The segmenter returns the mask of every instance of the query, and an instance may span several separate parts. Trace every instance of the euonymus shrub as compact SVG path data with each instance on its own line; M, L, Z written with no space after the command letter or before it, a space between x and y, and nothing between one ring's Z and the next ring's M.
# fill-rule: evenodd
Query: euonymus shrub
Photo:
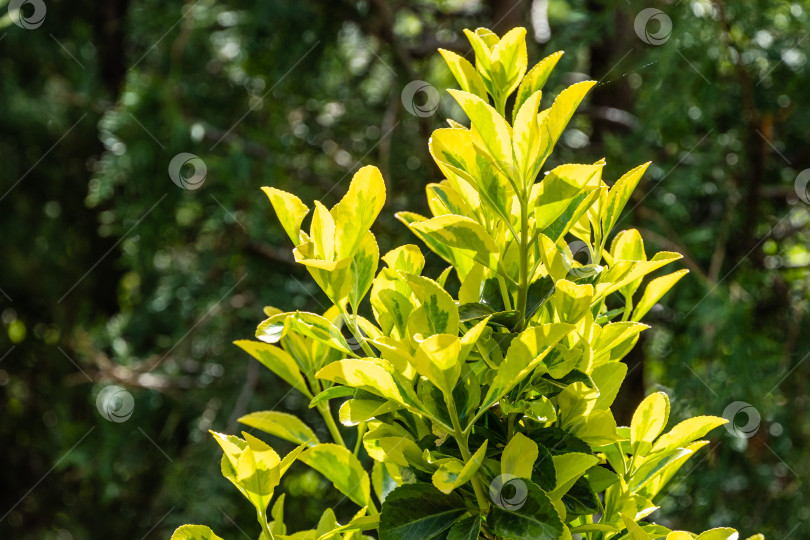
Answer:
M647 327L639 321L686 272L682 270L653 279L642 288L645 276L680 258L676 253L660 252L648 257L638 230L611 232L648 163L629 171L610 186L601 178L605 162L563 165L540 174L571 116L594 82L581 82L562 91L548 109L540 110L542 88L562 52L547 57L528 71L524 28L516 28L501 38L485 28L466 32L475 53L475 65L450 51L440 50L462 90L448 90L472 123L468 127L452 121L432 134L429 150L446 179L426 186L432 218L405 211L396 215L426 247L450 264L439 276L423 276L424 256L418 245L403 245L381 256L371 227L385 203L385 183L376 167L366 166L355 174L345 196L331 210L315 200L308 233L301 226L310 209L294 195L275 188L263 188L294 247L295 260L305 266L333 305L322 314L265 308L268 318L257 327L256 338L235 343L306 397L328 425L331 441L323 441L298 417L275 411L259 411L240 418L242 424L299 445L283 458L256 436L213 433L224 452L220 470L254 506L263 539L359 539L369 532L382 540L565 539L691 539L696 535L647 522L666 483L707 441L699 439L726 420L705 415L681 422L665 433L670 403L665 393L653 393L640 404L629 427L617 427L610 409L628 369L621 361ZM328 507L312 529L290 533L284 523L284 495L273 498L281 478L295 460L318 471L359 508L353 519L341 525ZM219 539L205 526L189 525L176 530L174 539ZM699 534L698 540L737 539L734 529L720 528ZM357 428L357 444L346 446L332 411L342 425ZM444 287L452 273L461 285L456 299Z

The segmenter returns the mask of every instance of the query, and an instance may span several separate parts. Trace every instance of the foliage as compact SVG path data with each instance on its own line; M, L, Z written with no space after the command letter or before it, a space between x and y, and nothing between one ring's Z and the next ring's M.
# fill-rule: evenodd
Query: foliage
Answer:
M223 450L222 471L254 506L264 538L357 538L365 530L378 529L380 539L435 538L571 538L685 538L693 535L642 521L658 508L653 501L680 467L708 441L698 439L727 421L710 415L687 419L664 433L671 407L666 393L653 393L638 406L629 427L618 427L610 409L628 368L621 362L647 327L639 321L685 272L657 276L639 293L643 280L681 255L660 251L648 259L640 233L632 228L609 237L648 164L635 167L609 187L601 177L605 163L560 165L536 180L564 129L594 82L579 82L559 94L548 109L540 110L543 85L561 53L546 58L528 71L524 28L515 28L500 38L488 29L465 31L475 52L475 65L448 51L441 51L462 89L449 91L471 121L469 129L452 120L431 136L430 152L446 179L426 186L431 219L408 211L396 215L430 250L451 265L435 279L422 275L426 260L417 245L405 244L381 256L371 226L386 203L385 182L376 167L364 166L354 175L346 195L329 210L316 200L308 233L301 226L310 209L294 195L275 188L264 188L286 233L296 246L293 253L333 304L322 314L265 308L268 318L257 327L257 341L238 344L311 401L328 427L334 442L324 443L297 417L272 411L255 412L239 421L299 446L282 459L268 446L245 431L244 438L213 433ZM289 535L283 522L284 495L267 511L281 476L296 459L319 472L360 509L346 525L339 525L331 509L325 511L316 528ZM355 447L345 444L332 415L332 400L341 400L338 417L345 426L358 426ZM216 537L197 526L184 526L175 533L175 538ZM697 538L737 538L733 529L712 529ZM362 465L361 446L372 460L370 471ZM369 307L375 322L361 314Z

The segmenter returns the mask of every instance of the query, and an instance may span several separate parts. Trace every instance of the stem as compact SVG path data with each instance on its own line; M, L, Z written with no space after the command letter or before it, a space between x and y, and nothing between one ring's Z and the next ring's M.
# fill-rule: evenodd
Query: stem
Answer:
M358 434L357 435L357 439L354 450L353 452L355 456L358 456L359 450L361 446L362 440L368 424L364 421L359 423L357 429Z
M514 426L517 413L509 413L507 416L507 441L511 440L514 434Z
M346 447L345 443L335 422L327 402L318 404L316 407L322 416L335 443L340 445Z
M528 267L528 213L526 197L521 197L520 206L520 236L521 236L519 249L520 253L519 270L519 285L517 305L517 311L521 319L515 330L520 333L525 327L526 323L525 319L529 284Z
M263 532L266 536L268 540L276 540L271 530L267 521L266 515L264 513L257 510L257 520L258 520Z
M350 318L347 311L341 306L341 313L345 322L355 339L360 345L368 357L375 357L374 353L362 335L360 335L356 321L356 314L352 315L352 318Z
M457 412L454 401L445 397L445 401L448 407L448 411L452 420L454 431L454 435L457 441L463 459L465 464L469 462L472 456L469 450L466 434L461 428ZM478 477L477 473L472 477L471 481L481 513L487 513L489 509L489 505Z

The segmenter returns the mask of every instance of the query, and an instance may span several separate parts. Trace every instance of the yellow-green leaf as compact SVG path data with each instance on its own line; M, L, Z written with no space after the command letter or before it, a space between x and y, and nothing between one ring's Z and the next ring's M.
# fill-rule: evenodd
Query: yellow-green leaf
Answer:
M542 89L550 74L560 58L563 54L563 51L558 51L545 58L534 66L525 76L521 82L517 92L513 110L513 114L516 115L518 111L529 96Z
M645 455L651 447L653 442L663 430L669 418L670 403L667 395L662 392L656 392L646 397L639 405L633 415L630 428L630 438L634 453Z
M507 32L491 50L491 70L495 84L501 89L500 95L504 100L517 88L527 69L528 62L525 36L527 30L522 27L516 27Z
M545 130L551 142L549 146L552 147L560 137L575 111L587 93L596 83L596 81L584 81L570 86L564 90L558 95L548 113L544 115Z
M711 416L698 416L683 421L673 427L670 431L658 438L650 452L650 454L658 452L667 452L679 447L685 446L689 443L703 436L713 429L727 423L727 419Z
M593 286L589 284L578 285L568 280L563 279L556 282L555 287L555 291L552 297L552 302L558 317L561 322L576 324L589 310L591 305L594 292Z
M610 189L608 195L603 229L605 234L609 233L615 225L632 193L635 189L644 173L650 164L650 161L625 173Z
M301 444L309 442L310 447L320 443L312 429L308 426L299 418L293 415L286 413L274 411L258 411L243 416L238 419L239 422L283 439L297 444Z
M357 458L345 447L330 443L317 446L304 451L298 459L323 475L341 492L361 507L368 506L370 502L370 480L367 473Z
M209 527L201 525L183 525L174 531L170 540L224 540L215 534Z
M688 270L684 269L656 278L649 282L640 301L639 301L630 320L637 321L641 320L658 301L684 276L688 273Z
M734 529L725 527L721 527L708 530L698 535L695 540L737 540L740 534Z
M501 474L506 474L525 479L530 479L533 467L539 453L537 443L536 443L518 431L507 444L503 451L501 458Z
M513 150L518 170L522 180L523 187L532 183L539 169L541 158L545 158L547 146L541 143L540 126L537 117L541 96L541 92L537 91L524 102L516 116L513 129Z
M456 80L464 91L474 94L485 100L487 99L487 90L481 77L472 64L464 58L455 53L445 49L439 48L439 52L446 62Z
M418 231L424 236L447 246L456 254L467 257L493 270L498 270L498 258L499 253L498 246L483 227L471 219L465 217L453 215L444 215L410 225L413 230Z
M331 363L323 368L316 374L317 378L328 380L344 385L365 390L386 399L392 400L405 406L414 404L415 398L410 390L397 384L391 371L385 368L380 360L368 358L369 359L346 359Z
M474 264L474 260L458 251L452 249L432 236L424 234L416 228L418 224L427 221L425 217L419 215L411 212L399 212L394 216L403 223L418 237L426 244L429 249L454 266L459 277L462 281Z
M296 246L300 242L299 235L302 222L309 210L301 201L297 196L276 188L270 187L262 187L262 189L269 199L285 231Z
M506 121L494 108L477 96L464 91L454 90L448 90L471 120L472 126L471 134L474 146L479 149L508 177L514 178L514 170L512 155L512 129Z
M530 328L524 331L513 340L507 352L506 357L500 366L485 398L482 403L481 410L487 409L537 368L551 349L565 336L573 330L574 326L561 323L552 323Z
M338 259L342 259L352 255L361 242L384 205L386 196L385 183L379 170L372 166L364 166L353 175L347 194L331 209L331 214L334 219L335 227L339 233L334 241Z
M283 380L308 397L312 399L312 395L306 385L298 366L293 358L284 350L279 347L263 342L248 340L238 340L233 343L238 346L257 360Z
M557 483L554 489L548 494L551 499L560 499L586 471L599 462L599 460L596 456L580 453L572 452L552 457L556 473Z
M459 360L461 345L458 336L449 334L436 334L422 341L419 345L413 359L413 364L417 372L431 382L444 393L446 399L452 400L452 393L461 372L461 364Z
M351 290L349 296L349 300L352 307L352 312L357 313L360 303L371 287L378 267L379 259L379 250L374 236L369 230L365 235L363 240L354 253L350 267L351 279Z
M450 493L455 489L469 482L474 476L484 460L488 441L485 439L482 445L470 458L466 464L458 459L450 458L441 462L438 468L432 477L433 485L442 492L446 494Z
M392 270L399 270L415 274L420 274L425 265L425 259L417 245L410 244L406 244L395 248L383 255L382 259Z
M400 276L409 284L420 306L410 316L409 327L426 336L438 334L446 334L457 335L459 322L458 308L450 295L434 281L426 277L400 272Z

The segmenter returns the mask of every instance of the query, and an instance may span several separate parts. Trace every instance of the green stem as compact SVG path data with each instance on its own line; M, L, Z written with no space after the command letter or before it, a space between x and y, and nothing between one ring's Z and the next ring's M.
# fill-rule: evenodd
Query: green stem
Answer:
M521 235L519 250L520 259L519 264L519 285L517 305L516 309L520 318L520 321L515 329L517 332L521 332L525 327L526 323L525 319L529 284L528 267L528 213L526 197L521 197L520 206L520 237Z
M271 530L267 521L266 515L264 513L257 510L257 520L258 520L263 532L266 536L268 540L274 540L274 536Z
M507 442L511 440L514 434L514 426L517 413L509 413L507 416Z
M346 445L335 422L327 402L318 404L316 407L322 416L335 443L345 447Z
M341 313L345 322L355 339L360 345L368 357L376 357L364 337L359 332L356 322L356 315L353 314L351 318L346 310L341 306Z
M357 429L357 439L354 450L353 452L355 456L358 456L359 450L361 446L363 437L367 427L367 423L365 421L359 423Z
M470 462L472 455L469 449L466 434L461 428L457 412L454 401L444 396L452 422L455 436L465 464ZM482 513L487 513L489 509L489 504L482 488L478 475L474 474L471 481L476 497L477 502Z

